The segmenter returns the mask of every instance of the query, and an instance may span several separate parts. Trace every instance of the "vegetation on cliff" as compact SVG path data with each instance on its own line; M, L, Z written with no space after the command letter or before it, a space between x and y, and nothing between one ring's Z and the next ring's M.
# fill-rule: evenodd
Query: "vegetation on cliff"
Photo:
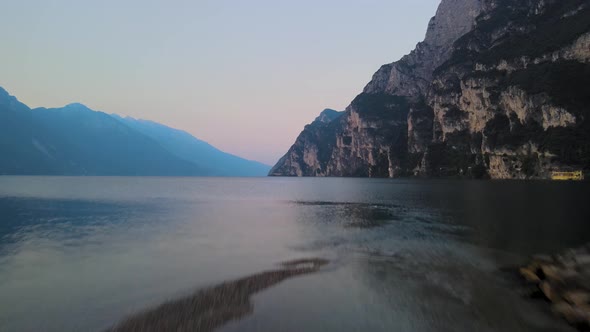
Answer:
M407 175L430 176L463 176L522 179L529 178L548 178L553 170L567 168L590 169L590 124L588 118L590 75L590 4L582 0L463 0L455 1L443 0L429 27L425 41L401 60L381 67L361 95L356 97L340 120L318 129L313 138L304 132L305 139L296 141L297 149L292 149L274 168L283 170L272 175L397 177ZM291 168L280 167L285 160L291 160Z

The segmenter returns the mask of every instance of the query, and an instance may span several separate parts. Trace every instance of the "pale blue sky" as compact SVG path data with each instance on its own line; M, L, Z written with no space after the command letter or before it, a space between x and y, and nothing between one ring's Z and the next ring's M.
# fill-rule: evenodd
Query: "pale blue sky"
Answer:
M272 164L287 150L302 129L325 108L343 109L362 89L380 65L394 61L410 51L424 36L428 21L435 13L439 0L299 0L295 1L265 0L234 1L226 0L163 1L137 0L2 0L0 7L0 29L2 33L0 59L0 85L31 107L57 107L73 102L81 102L94 109L157 121L184 130L228 152Z

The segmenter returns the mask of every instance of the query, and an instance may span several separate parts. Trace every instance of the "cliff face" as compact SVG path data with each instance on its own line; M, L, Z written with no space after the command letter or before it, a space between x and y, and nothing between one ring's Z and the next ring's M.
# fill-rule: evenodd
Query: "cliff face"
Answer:
M339 112L330 109L326 109L310 124L306 126L286 155L282 157L276 165L270 170L269 175L276 176L325 176L329 175L325 167L331 156L337 134L335 130L339 125L343 112Z
M405 56L399 61L381 67L374 75L372 79L365 88L363 92L368 94L383 93L401 96L414 97L423 96L429 88L433 71L440 65L449 58L452 51L452 46L455 41L473 28L476 18L482 10L482 0L443 0L438 9L436 15L429 23L424 41L417 44L416 48L410 54Z
M428 28L425 40L417 45L415 50L397 62L381 67L361 94L355 98L343 115L331 121L320 123L314 122L305 129L295 144L271 171L271 175L310 176L348 176L393 177L408 175L433 176L466 175L499 178L545 178L552 169L567 167L590 168L590 134L586 111L590 105L590 5L583 0L443 0Z
M436 70L429 96L429 102L434 111L433 143L439 155L424 159L425 165L431 165L430 170L422 168L425 173L447 168L464 168L482 166L492 178L547 178L551 170L570 167L587 169L590 165L590 129L586 120L590 103L590 7L587 1L573 0L535 0L521 1L497 0L488 2L485 14L478 18L476 28L456 42L452 58Z

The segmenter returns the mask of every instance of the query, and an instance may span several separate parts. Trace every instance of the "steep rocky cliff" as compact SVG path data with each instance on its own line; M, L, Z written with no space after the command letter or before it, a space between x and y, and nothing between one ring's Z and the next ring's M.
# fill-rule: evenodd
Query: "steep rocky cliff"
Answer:
M567 168L586 169L590 166L590 124L586 119L590 105L590 2L581 0L535 0L521 1L497 0L487 2L485 14L478 18L476 28L455 42L453 57L435 71L432 88L429 93L429 102L433 110L433 143L427 151L436 150L438 156L424 159L422 171L427 173L442 168L483 166L491 178L547 178L551 170ZM452 155L455 160L444 160Z
M546 178L553 169L590 168L590 122L585 121L590 103L590 3L585 0L443 0L428 27L425 40L417 45L416 49L399 61L380 67L364 90L338 118L308 125L294 145L272 170L270 175L309 176L348 176L393 177L410 175L425 176L449 176L458 175L499 178Z
M321 172L322 165L327 163L331 155L335 142L336 134L333 130L338 126L338 120L344 113L329 109L325 109L312 123L306 126L286 155L282 157L276 165L270 170L269 175L279 176L283 175L288 176L317 176L328 175L324 172Z

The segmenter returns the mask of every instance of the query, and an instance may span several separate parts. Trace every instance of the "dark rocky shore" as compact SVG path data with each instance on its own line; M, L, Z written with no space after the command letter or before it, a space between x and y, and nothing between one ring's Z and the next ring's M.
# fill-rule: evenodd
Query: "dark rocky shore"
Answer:
M327 260L316 258L311 259L303 259L285 262L281 264L282 268L263 272L236 280L223 283L213 287L199 291L187 297L170 301L152 309L127 318L107 331L112 332L141 332L158 331L162 332L171 331L179 332L184 331L211 331L231 321L244 317L253 312L253 306L251 302L251 296L265 289L275 285L287 279L316 272L323 266L327 264Z
M590 244L580 248L569 250L555 256L541 255L534 256L531 262L525 267L520 268L520 274L531 288L531 295L543 297L551 303L552 312L566 320L579 329L586 331L590 330Z

